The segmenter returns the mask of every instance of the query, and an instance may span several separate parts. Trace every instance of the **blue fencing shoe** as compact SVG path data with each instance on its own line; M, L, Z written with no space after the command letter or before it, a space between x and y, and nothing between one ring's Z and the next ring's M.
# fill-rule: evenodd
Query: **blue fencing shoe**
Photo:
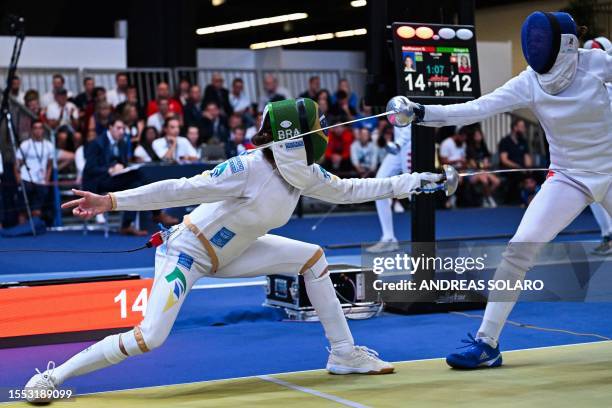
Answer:
M499 350L499 345L494 348L481 339L476 339L468 332L469 341L468 339L461 340L466 344L467 350L461 352L448 355L446 359L447 364L451 367L461 369L473 369L483 367L497 367L502 365L502 356Z

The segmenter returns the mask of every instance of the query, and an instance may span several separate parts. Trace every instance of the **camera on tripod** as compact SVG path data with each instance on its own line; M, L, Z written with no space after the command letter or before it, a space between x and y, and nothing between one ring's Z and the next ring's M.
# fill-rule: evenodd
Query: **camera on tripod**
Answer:
M7 19L8 21L8 30L10 35L14 35L20 37L25 37L25 18L14 15L8 15Z

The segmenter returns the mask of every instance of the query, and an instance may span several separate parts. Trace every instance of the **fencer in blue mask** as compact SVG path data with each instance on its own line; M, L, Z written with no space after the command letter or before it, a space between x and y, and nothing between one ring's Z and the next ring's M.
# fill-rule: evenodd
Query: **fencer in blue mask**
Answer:
M522 108L530 109L540 122L544 130L549 144L551 164L548 178L527 209L517 230L510 242L497 269L495 278L522 281L528 269L532 267L538 251L543 244L552 240L592 202L600 203L608 213L612 213L612 113L605 83L612 81L612 56L599 49L579 49L576 23L569 14L560 12L535 12L528 16L522 27L522 43L523 53L529 67L496 90L470 102L448 105L412 105L419 125L432 126L463 125L481 121L493 115ZM500 301L489 301L480 327L475 338L471 336L471 345L462 352L449 355L446 360L450 366L460 368L495 367L503 364L498 343L500 333L520 293L515 292L514 297Z

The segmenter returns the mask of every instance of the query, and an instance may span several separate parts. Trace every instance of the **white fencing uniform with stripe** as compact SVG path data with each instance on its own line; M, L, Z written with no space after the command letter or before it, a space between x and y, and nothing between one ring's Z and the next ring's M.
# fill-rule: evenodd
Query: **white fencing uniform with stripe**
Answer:
M110 194L114 209L120 211L133 209L146 210L200 204L180 225L172 228L166 241L156 250L155 277L143 322L129 332L110 336L80 353L55 369L52 378L57 386L69 378L120 362L129 356L140 354L160 346L167 338L185 298L198 278L205 275L226 278L283 273L303 274L309 298L319 317L334 353L353 353L353 340L329 275L327 262L322 249L317 245L268 234L269 230L283 225L288 221L301 194L336 203L366 202L382 198L407 196L422 184L418 174L406 174L385 179L340 179L317 165L311 166L311 178L305 190L299 190L287 183L280 174L265 158L261 150L230 159L213 169L195 177L161 181L134 189Z
M612 80L612 57L600 50L580 50L578 56L578 67L573 81L566 89L555 95L548 94L540 87L535 73L530 67L494 91L475 100L460 104L426 106L422 126L463 125L478 122L495 114L527 107L535 114L545 131L550 148L551 169L558 168L594 171L602 174L574 171L558 171L546 181L526 211L519 227L508 248L496 273L496 279L522 279L537 255L538 245L511 245L515 243L544 243L550 241L592 202L598 202L612 215L612 112L606 84ZM477 336L496 341L514 304L513 302L489 302Z

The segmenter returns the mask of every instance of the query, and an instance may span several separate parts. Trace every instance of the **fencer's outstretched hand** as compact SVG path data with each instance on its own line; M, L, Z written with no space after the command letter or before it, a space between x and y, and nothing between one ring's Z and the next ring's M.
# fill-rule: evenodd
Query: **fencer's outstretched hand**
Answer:
M418 178L419 176L421 187L416 191L419 193L432 193L440 190L439 184L443 179L443 174L426 172L422 172L424 173L419 173Z
M70 201L62 205L63 209L73 208L73 214L78 217L85 219L88 219L94 216L112 210L112 202L109 195L100 195L85 191L73 189L73 193L81 198Z

